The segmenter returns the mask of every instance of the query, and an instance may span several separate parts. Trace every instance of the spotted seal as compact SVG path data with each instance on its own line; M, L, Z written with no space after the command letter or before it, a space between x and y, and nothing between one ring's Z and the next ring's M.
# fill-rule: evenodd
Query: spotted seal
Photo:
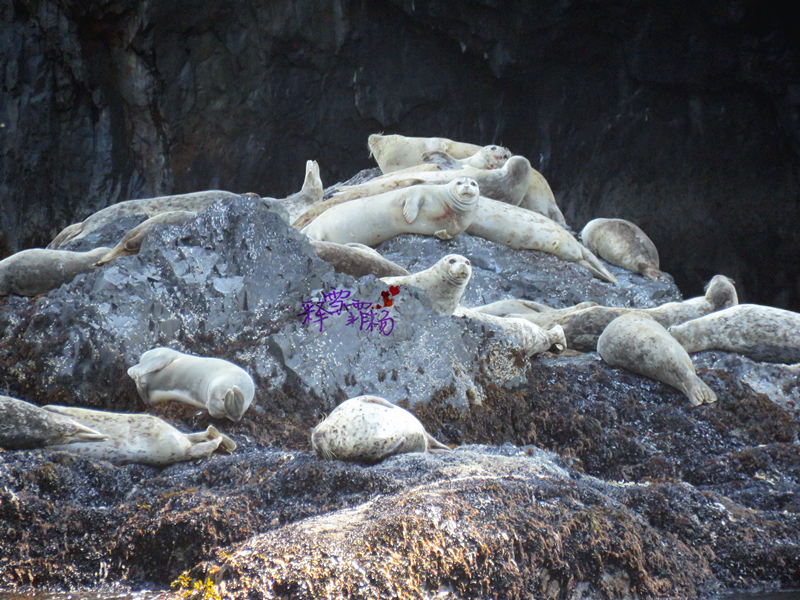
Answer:
M101 247L87 252L78 252L35 248L21 251L0 261L0 296L12 295L33 296L48 292L70 282L78 275L93 270L97 261L111 250L106 247Z
M156 226L183 226L197 217L197 213L192 211L168 211L152 217L130 230L114 248L103 256L94 266L100 266L118 258L138 254L141 248L142 243L149 232Z
M590 221L586 224L581 233L581 240L588 249L605 260L616 266L623 268L652 280L665 281L665 275L659 269L659 256L655 245L652 241L638 226L631 222L623 219L598 218Z
M800 362L800 314L790 311L767 306L752 304L741 304L669 327L669 333L690 353L713 349L741 354L753 360L764 362L793 364Z
M184 461L207 457L219 448L231 452L236 448L235 442L211 425L203 432L186 434L153 415L117 413L71 407L48 405L43 408L55 414L62 415L103 431L108 437L105 441L86 443L82 442L63 445L50 445L49 450L60 450L86 457L108 461L115 464L137 463L158 466L165 466Z
M336 272L343 272L357 279L371 273L377 277L403 276L411 275L406 269L380 255L377 251L362 244L342 244L331 242L325 242L317 240L310 240L316 251L319 258L331 264Z
M615 318L604 330L597 341L597 350L602 359L607 363L667 384L683 392L694 406L716 402L716 394L696 374L694 366L687 352L668 332L664 327L652 318L642 312L631 312Z
M466 228L474 216L479 196L478 185L471 178L463 177L444 185L421 185L351 201L328 209L301 230L312 239L346 244L352 242L374 247L383 241L404 233L413 233L433 235L441 239L451 239Z
M484 323L489 329L502 331L504 335L518 345L528 357L548 351L555 354L560 354L566 347L566 341L562 327L557 324L547 330L527 320L513 316L507 317L501 317L482 312L459 305L454 312L454 316L466 318Z
M319 459L350 461L366 463L376 463L396 454L415 452L440 452L451 450L430 436L417 418L408 411L377 396L365 395L349 399L337 406L319 425L312 429L311 438L312 448Z
M135 382L141 398L151 406L170 400L175 400L202 408L207 408L210 415L216 418L226 417L234 421L239 421L254 397L255 385L250 375L241 367L222 359L185 354L169 348L159 347L145 352L141 357L139 363L129 368L127 373Z
M0 395L0 448L11 450L29 449L83 442L97 442L107 439L107 435L84 425L68 417L53 413L31 403L8 396Z
M431 267L422 271L406 276L384 277L380 280L390 285L403 286L409 285L422 289L431 300L435 311L448 315L452 314L458 305L470 279L472 272L470 261L461 255L453 254L444 257Z
M421 157L424 152L437 151L445 152L457 159L464 159L474 155L481 150L481 146L454 141L447 138L433 137L411 137L394 134L394 135L373 134L369 136L368 143L370 154L376 161L384 174L411 166L417 165L423 162Z
M306 164L306 170L304 182L300 191L287 197L282 199L266 198L277 202L287 210L289 215L289 222L291 223L312 206L313 206L323 201L323 186L320 174L318 162L309 159Z

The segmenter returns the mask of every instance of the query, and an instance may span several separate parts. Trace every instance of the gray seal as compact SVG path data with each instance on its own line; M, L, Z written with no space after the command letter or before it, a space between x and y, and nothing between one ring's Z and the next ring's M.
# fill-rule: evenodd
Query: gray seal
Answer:
M211 425L203 432L185 434L159 418L152 415L117 413L71 407L49 405L43 408L55 414L63 415L104 432L109 438L103 441L50 446L49 450L59 450L90 458L108 461L118 465L133 463L161 466L165 466L184 461L207 457L219 448L231 452L237 447L234 442Z
M0 394L0 449L15 450L39 448L55 445L71 444L81 442L97 442L107 439L107 435L84 425L68 417L53 413L28 402Z
M435 311L447 315L452 315L457 307L471 277L472 271L470 261L461 255L453 254L444 257L431 267L409 276L384 277L380 280L390 285L403 286L409 285L422 289L431 300Z
M663 281L666 276L659 270L660 266L658 252L654 243L638 226L628 220L599 218L590 221L586 224L581 233L581 238L585 246L592 252L616 266L623 268L652 280Z
M78 275L93 270L96 262L109 252L109 248L101 247L87 252L75 252L63 250L39 249L29 249L18 252L0 262L0 296L12 295L33 296L48 292L70 282Z
M667 384L683 392L694 406L716 402L716 394L697 375L693 364L687 352L668 332L664 327L647 315L639 312L632 312L614 319L605 329L598 339L597 350L602 359L607 363Z
M670 334L690 353L708 350L719 350L741 354L753 360L764 362L792 364L800 362L800 314L790 311L767 306L751 304L742 304L700 317L669 328Z
M210 415L216 418L226 417L234 421L239 421L254 397L255 385L250 375L241 367L222 359L185 354L169 348L161 347L149 350L142 355L138 364L128 368L128 375L136 382L137 390L144 401L152 406L172 399L202 408L207 408Z
M415 416L408 411L378 396L364 395L347 400L338 406L316 427L312 429L311 438L312 448L319 459L349 461L373 464L397 454L415 452L431 452L450 451L448 447L434 439Z

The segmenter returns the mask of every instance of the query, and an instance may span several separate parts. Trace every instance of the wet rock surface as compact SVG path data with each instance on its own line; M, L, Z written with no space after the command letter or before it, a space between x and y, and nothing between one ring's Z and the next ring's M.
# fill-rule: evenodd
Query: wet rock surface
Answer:
M378 303L387 287L370 275L357 281L318 259L307 240L289 227L269 201L245 197L217 202L185 227L158 228L148 235L139 255L119 259L37 299L0 298L0 377L6 393L41 405L53 403L159 415L184 431L197 431L212 423L238 443L236 451L161 469L136 465L116 466L47 450L0 452L0 586L83 589L119 581L132 587L205 584L234 598L350 596L368 598L408 596L542 598L699 597L715 591L758 585L791 588L800 582L800 459L797 366L764 364L717 351L696 355L698 374L720 397L716 405L693 408L678 390L604 364L595 353L526 358L498 332L467 320L432 314L430 302L414 289L401 288L390 308L373 309L348 325L348 310L305 324L309 305L335 290L347 290L351 300ZM474 263L464 304L475 305L517 295L558 307L589 299L617 306L652 306L681 298L672 281L658 283L616 269L617 287L598 281L582 268L535 251L517 252L463 234L449 241L402 235L377 249L414 273L449 253L462 253ZM371 392L411 408L435 438L458 447L446 456L404 455L374 466L318 461L310 451L309 430L341 400ZM256 383L256 399L240 423L216 420L183 404L145 407L126 371L146 349L158 345L228 359L248 369ZM385 309L394 324L388 335L373 320Z

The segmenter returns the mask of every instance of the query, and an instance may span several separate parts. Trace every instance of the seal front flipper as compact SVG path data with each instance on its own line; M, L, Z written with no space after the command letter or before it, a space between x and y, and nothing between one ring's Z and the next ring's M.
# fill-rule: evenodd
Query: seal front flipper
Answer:
M403 447L407 440L406 436L403 436L394 444L382 455L377 459L380 461L390 457L396 454L406 453Z
M415 194L405 194L400 201L403 207L403 216L408 224L412 224L417 217L420 209L424 201L424 197L420 194Z
M460 168L461 166L454 158L444 151L427 151L422 153L421 157L424 162L435 164L446 170L452 170Z
M456 236L451 235L445 230L440 230L436 232L435 231L434 236L438 238L438 239L447 240L453 239Z
M372 403L390 408L396 408L396 405L383 398L375 396L362 396L360 398L361 402L368 403Z

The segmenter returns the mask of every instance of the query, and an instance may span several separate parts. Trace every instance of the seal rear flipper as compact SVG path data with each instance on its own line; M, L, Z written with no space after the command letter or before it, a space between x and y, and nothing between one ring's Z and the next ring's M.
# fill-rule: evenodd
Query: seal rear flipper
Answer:
M245 398L243 392L238 386L235 385L225 393L224 407L226 415L230 420L240 421L245 411Z
M426 437L427 451L434 454L438 453L442 453L451 452L452 450L450 447L440 442L434 438L426 432L425 435Z
M219 447L222 441L222 437L219 437L211 440L195 444L189 448L187 454L188 454L187 459L195 459L208 457Z
M612 284L616 284L617 280L602 264L596 256L586 248L581 246L583 259L576 262L585 267L597 278Z
M551 344L551 345L548 351L555 354L561 354L567 346L565 335L563 328L559 323L547 331Z
M693 406L698 406L702 404L711 404L717 402L717 397L714 391L698 377L694 376L686 386L686 390L685 392Z
M665 276L663 272L647 263L641 262L637 265L639 272L646 278L655 281L665 281Z

